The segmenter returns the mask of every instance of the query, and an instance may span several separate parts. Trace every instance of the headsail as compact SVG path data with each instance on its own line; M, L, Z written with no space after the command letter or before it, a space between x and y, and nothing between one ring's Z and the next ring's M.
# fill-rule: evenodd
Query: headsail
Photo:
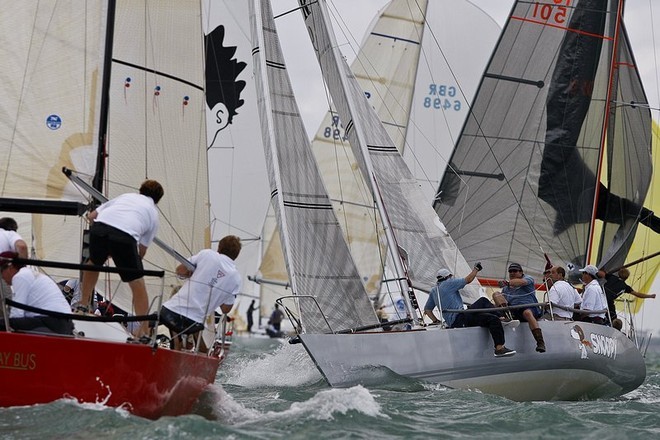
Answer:
M403 151L420 52L420 42L425 25L426 1L397 0L390 3L380 11L366 37L352 66L357 78L375 110L383 120L398 149ZM380 290L385 254L383 243L378 237L382 229L367 186L359 172L350 146L345 141L345 133L336 112L328 110L312 142L312 148L329 195L363 282L369 295L375 297ZM272 237L264 255L260 271L265 279L283 281L273 269L281 254L277 245L280 237ZM264 285L261 289L272 289Z
M484 76L471 111L451 160L451 170L446 173L438 191L439 199L434 206L467 259L480 258L484 264L484 276L498 278L504 276L509 261L520 262L528 273L538 276L544 267L544 251L557 264L579 267L596 259L588 260L595 213L606 220L600 266L610 267L625 258L629 239L633 236L650 177L650 114L625 34L619 1L580 0L574 1L516 2ZM603 162L603 148L607 144L608 171L602 174L598 171ZM471 200L466 208L463 200Z
M205 41L201 28L201 3L197 0L169 0L156 3L145 1L122 0L117 2L110 88L109 126L104 191L110 198L126 192L134 192L145 178L155 179L162 183L166 194L157 206L161 213L158 237L186 257L209 246L208 181L206 149L205 107L203 66ZM174 271L179 262L153 244L146 255L145 268L158 268L166 271L165 286L178 286ZM117 301L129 310L131 294L123 290ZM150 297L160 293L160 286L148 286ZM114 294L114 283L106 292Z
M374 310L361 281L315 163L289 80L276 31L269 2L255 1L252 6L255 75L260 95L262 133L272 191L271 196L280 227L282 245L293 292L298 295L309 295L314 297L318 305L306 298L299 300L303 329L310 333L325 333L378 323Z
M371 197L379 207L381 218L385 218L386 228L390 228L395 238L389 237L389 245L398 255L400 247L408 256L407 265L408 275L415 287L428 290L435 284L435 277L438 267L443 266L458 274L469 273L469 267L433 211L429 208L415 179L402 158L338 50L330 29L329 17L324 3L300 1L302 11L325 79L363 176L370 183ZM480 295L478 287L468 286L464 291L467 298L473 300Z

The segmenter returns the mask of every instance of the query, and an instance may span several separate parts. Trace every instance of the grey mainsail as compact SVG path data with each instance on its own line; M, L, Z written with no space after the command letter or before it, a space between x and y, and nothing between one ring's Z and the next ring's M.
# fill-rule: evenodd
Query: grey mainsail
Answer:
M251 21L255 75L259 97L262 133L271 189L272 202L278 219L284 255L294 294L314 296L318 306L307 298L301 298L298 304L301 310L301 320L304 330L309 333L325 333L374 324L378 321L352 258L317 168L292 90L278 38L269 2L257 1L251 4Z
M557 264L580 267L598 258L600 267L612 268L622 263L640 216L651 176L650 145L650 113L620 16L620 1L580 0L569 2L516 2L478 90L476 98L450 161L450 168L442 180L434 206L467 259L480 258L484 264L484 276L499 278L505 275L508 262L520 262L528 273L539 276L545 265L544 252ZM597 218L604 220L600 243L594 238ZM599 243L601 258L595 255ZM465 200L471 201L465 208L461 202Z

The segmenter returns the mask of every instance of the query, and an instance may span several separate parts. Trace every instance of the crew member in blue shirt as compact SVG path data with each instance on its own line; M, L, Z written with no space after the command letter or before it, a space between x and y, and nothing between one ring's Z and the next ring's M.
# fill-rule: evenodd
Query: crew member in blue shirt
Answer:
M542 314L540 307L531 305L539 302L536 296L536 290L534 280L531 276L525 275L521 265L517 263L510 263L508 268L509 280L500 281L499 285L502 289L502 293L509 306L513 306L530 304L529 307L513 309L512 313L515 319L527 322L537 344L536 351L542 353L546 351L542 331L539 326L537 320Z
M444 310L463 310L463 299L458 291L474 280L478 272L482 267L479 262L465 278L454 278L451 272L444 268L440 269L437 274L437 284L431 290L423 311L435 324L440 322L434 314L433 309L438 306L446 323L449 328L482 326L488 328L495 345L494 356L499 357L515 355L516 352L505 347L505 338L501 320L495 310L491 313L487 312L465 313L449 312ZM473 303L469 308L477 309L494 308L493 304L487 298L483 297Z

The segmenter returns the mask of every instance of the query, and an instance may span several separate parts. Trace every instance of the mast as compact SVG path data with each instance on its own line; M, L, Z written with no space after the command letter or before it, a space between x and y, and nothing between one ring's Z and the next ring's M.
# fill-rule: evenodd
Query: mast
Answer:
M588 235L589 239L587 244L585 265L590 263L594 244L594 234L599 198L599 191L603 162L607 145L608 128L611 114L611 109L612 97L615 87L615 71L618 60L618 53L624 0L619 0L617 7L616 17L613 24L614 28L613 34L614 38L610 55L610 63L608 85L607 98L605 104L603 127L601 134L601 138L598 165L594 190L594 195L591 219L589 225L589 231Z
M109 102L111 73L112 69L112 58L114 35L115 16L116 8L116 0L108 0L108 8L106 30L106 37L104 49L103 76L102 76L100 109L97 158L95 174L91 185L100 192L103 188L103 183L105 166L108 125Z

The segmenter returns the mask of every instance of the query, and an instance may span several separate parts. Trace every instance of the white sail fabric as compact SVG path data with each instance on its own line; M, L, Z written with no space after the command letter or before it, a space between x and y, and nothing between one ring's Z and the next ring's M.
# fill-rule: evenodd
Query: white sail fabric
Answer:
M105 34L106 2L90 2L83 0L72 0L55 2L29 1L16 2L3 0L0 4L0 56L4 61L0 73L0 198L35 199L54 201L86 201L86 196L73 187L61 171L64 166L78 170L85 176L93 176L96 159L96 146L98 130L103 41ZM79 217L33 214L29 222L20 224L19 232L32 247L31 255L36 258L76 263L80 261L81 238L83 226ZM44 269L55 278L77 276L76 272L54 269Z
M420 44L425 25L426 1L396 0L390 3L380 12L368 33L352 66L357 78L366 94L400 150L403 149L420 52ZM344 130L335 111L331 109L326 114L312 142L312 148L335 211L368 294L375 297L379 293L385 259L385 243L380 240L382 229L369 189L358 169L350 145L346 142ZM273 238L264 255L260 270L265 279L283 281L271 269L282 251L272 244L278 243L279 238ZM263 285L262 289L272 289Z
M468 1L436 2L431 3L407 0L393 0L378 13L366 35L351 69L396 146L404 157L430 204L468 110L468 102L473 95L500 29L493 19ZM312 147L335 210L368 293L375 296L379 291L386 251L381 241L382 229L368 189L359 171L349 143L336 141L346 137L335 110L329 109L312 141ZM277 232L272 238L264 231L263 237L268 241L260 268L263 279L288 283ZM261 287L261 300L271 304L276 297L288 294L285 288L263 283ZM477 37L472 31L473 27L481 30ZM465 21L471 22L474 27L462 26Z
M261 231L269 202L269 191L263 154L261 132L257 128L259 113L253 75L249 15L249 2L244 0L204 0L204 26L206 34L222 30L224 37L221 44L225 49L234 51L232 58L236 63L227 63L226 57L220 60L221 70L233 72L233 80L226 75L227 81L235 85L234 92L238 97L236 112L230 123L219 123L214 107L218 99L209 99L207 110L209 181L211 200L212 239L214 244L226 234L238 235L242 242L241 252L236 261L237 268L244 277L242 293L251 296L258 296L257 285L247 281L245 275L255 275L261 258ZM261 307L269 314L274 306L274 300L265 298ZM239 295L235 309L241 305L244 311L250 301ZM244 86L237 94L236 87ZM244 66L243 70L237 71L238 66Z
M366 37L351 68L363 91L399 151L403 151L420 55L421 43L425 27L426 1L403 0L390 2L380 13L378 18ZM385 243L377 237L383 237L382 228L369 186L362 177L336 111L332 108L326 115L313 140L312 144L317 161L352 253L370 296L378 293L385 263Z
M310 333L334 332L378 323L375 312L361 281L329 199L312 153L292 90L280 47L269 1L250 3L254 8L253 15L254 67L260 100L262 133L272 191L271 196L280 227L284 255L294 294L314 297L315 301L303 297L298 302L304 331Z
M340 54L329 28L329 19L324 2L301 2L303 14L328 86L365 180L371 180L371 172L377 186L372 188L372 197L381 203L387 216L386 224L390 224L397 241L389 245L401 247L407 255L408 274L415 287L428 290L435 284L436 273L439 267L445 267L458 275L468 274L470 269L434 212L426 202L417 182L389 137L353 75ZM466 300L472 301L481 295L476 283L463 289Z
M200 0L170 0L154 2L147 1L123 0L117 2L110 96L109 128L104 192L111 198L123 193L136 191L144 179L155 179L163 185L165 194L157 206L161 213L158 237L186 257L210 246L208 232L209 214L208 175L207 171L204 84L204 45ZM166 270L165 286L178 286L174 271L179 262L152 243L145 258L145 268ZM111 288L104 289L121 307L131 310L131 294L125 285L117 293L113 282ZM146 278L150 299L160 293L160 280Z

